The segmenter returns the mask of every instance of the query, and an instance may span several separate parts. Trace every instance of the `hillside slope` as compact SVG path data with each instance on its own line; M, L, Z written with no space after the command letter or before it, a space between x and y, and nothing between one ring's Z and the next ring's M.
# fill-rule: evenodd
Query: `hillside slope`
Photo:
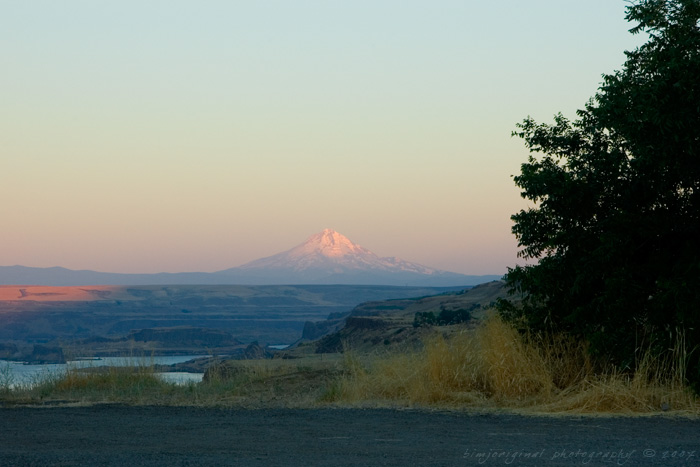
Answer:
M411 345L418 344L421 338L434 329L428 322L416 322L416 317L434 316L437 320L440 316L455 317L471 317L467 321L463 321L459 324L470 326L483 317L487 310L498 298L506 296L505 284L501 281L493 281L470 289L414 298L406 298L365 302L354 308L350 313L330 316L328 320L306 324L302 341L289 351L291 355L301 355L311 353L330 353L341 352L346 348L364 352L385 348L396 344ZM441 328L448 328L455 324L459 319L443 322Z

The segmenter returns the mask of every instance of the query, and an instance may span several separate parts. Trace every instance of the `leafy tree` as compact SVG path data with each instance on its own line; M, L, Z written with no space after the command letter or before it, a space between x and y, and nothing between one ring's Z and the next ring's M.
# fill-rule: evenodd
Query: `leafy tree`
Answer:
M451 325L469 322L472 317L471 311L480 309L482 305L478 304L473 304L468 308L449 309L441 306L441 310L437 316L432 311L426 312L416 312L414 316L413 327L429 326L436 325L440 326L447 325Z
M535 330L566 331L588 340L594 353L624 367L632 367L641 336L655 343L660 351L669 347L680 332L692 347L700 345L700 0L639 0L627 6L627 20L638 24L629 32L649 34L647 43L628 53L622 69L604 77L598 91L572 122L559 113L552 124L539 124L527 117L513 134L523 139L531 154L514 181L533 206L513 215L513 232L520 243L520 256L538 262L509 269L506 280L513 292L520 292L524 299L518 306L503 300L499 306L502 314ZM700 382L699 349L690 355L688 377L695 383Z
M417 312L414 316L413 327L415 328L423 326L431 326L437 324L437 318L434 312Z

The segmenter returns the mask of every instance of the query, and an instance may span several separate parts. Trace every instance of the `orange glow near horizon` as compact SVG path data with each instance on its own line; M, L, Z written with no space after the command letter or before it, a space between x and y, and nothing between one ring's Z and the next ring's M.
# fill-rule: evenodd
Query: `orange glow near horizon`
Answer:
M216 272L288 250L328 226L381 257L396 257L432 268L473 275L504 273L518 261L509 218L524 205L512 180L529 154L522 141L510 135L527 115L546 123L557 111L573 118L598 88L603 73L612 73L644 38L628 34L624 1L598 0L562 4L561 0L484 2L450 0L427 2L214 1L203 6L191 1L150 2L123 0L116 2L3 2L0 20L3 77L0 189L2 229L0 266L54 267L115 273Z
M114 286L34 286L12 285L0 285L0 301L38 301L42 302L51 301L88 301L124 299L132 298L134 297L127 293L124 287Z

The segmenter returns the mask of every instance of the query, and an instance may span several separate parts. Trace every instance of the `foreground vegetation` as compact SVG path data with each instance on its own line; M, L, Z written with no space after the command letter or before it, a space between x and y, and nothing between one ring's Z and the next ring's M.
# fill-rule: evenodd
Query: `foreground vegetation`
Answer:
M410 405L486 408L504 408L543 412L606 413L653 413L669 411L700 415L700 401L687 386L684 371L685 353L680 345L668 360L663 361L651 359L649 352L640 350L636 373L619 372L616 367L593 362L584 343L562 336L529 336L519 334L515 328L496 317L490 317L478 330L457 332L449 339L437 333L425 342L424 348L418 351L391 355L373 361L368 368L349 358L348 371L338 382L338 399L345 402L392 401Z
M338 359L310 359L302 365L288 360L258 360L236 361L235 372L218 373L216 365L209 373L207 380L201 383L191 382L179 384L162 379L153 365L146 364L126 367L106 367L82 369L71 369L64 373L46 373L34 381L24 384L16 384L10 379L0 377L0 405L47 405L117 403L132 405L144 405L250 407L311 407L321 398L323 390L338 373Z
M211 368L204 382L178 385L161 380L150 365L127 368L109 368L102 371L72 370L63 375L48 376L30 385L11 388L0 379L0 404L123 403L137 405L178 405L244 407L316 407L320 406L427 407L458 409L503 409L542 413L603 413L607 414L662 413L700 415L700 400L688 388L683 370L685 354L680 343L673 357L661 362L640 351L635 373L625 373L592 361L584 344L562 337L525 336L497 317L493 316L472 331L463 326L440 327L417 349L401 349L368 355L356 354L351 350L335 355L316 355L294 360L277 359L228 362Z
M505 278L511 290L519 292L520 303L500 302L502 313L532 331L563 331L590 343L591 351L625 369L645 361L638 358L638 336L645 335L654 345L654 355L662 356L681 338L692 348L700 347L700 220L700 0L628 0L626 19L634 24L630 32L644 34L647 42L628 53L621 69L605 76L597 92L572 121L558 113L552 124L544 124L527 117L513 134L522 138L531 155L513 180L530 206L511 216L521 255L529 264L510 269ZM700 352L691 352L685 361L688 381L700 392Z

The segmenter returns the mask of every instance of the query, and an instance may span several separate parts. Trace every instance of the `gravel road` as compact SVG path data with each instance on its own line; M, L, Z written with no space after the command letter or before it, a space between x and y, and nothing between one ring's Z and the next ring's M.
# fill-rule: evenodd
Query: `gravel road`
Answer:
M0 466L143 465L191 466L204 465L259 466L363 466L576 465L667 465L700 466L700 421L667 417L635 418L531 417L503 414L474 414L404 410L316 409L311 410L267 409L254 410L157 407L135 407L104 405L78 408L0 408Z

